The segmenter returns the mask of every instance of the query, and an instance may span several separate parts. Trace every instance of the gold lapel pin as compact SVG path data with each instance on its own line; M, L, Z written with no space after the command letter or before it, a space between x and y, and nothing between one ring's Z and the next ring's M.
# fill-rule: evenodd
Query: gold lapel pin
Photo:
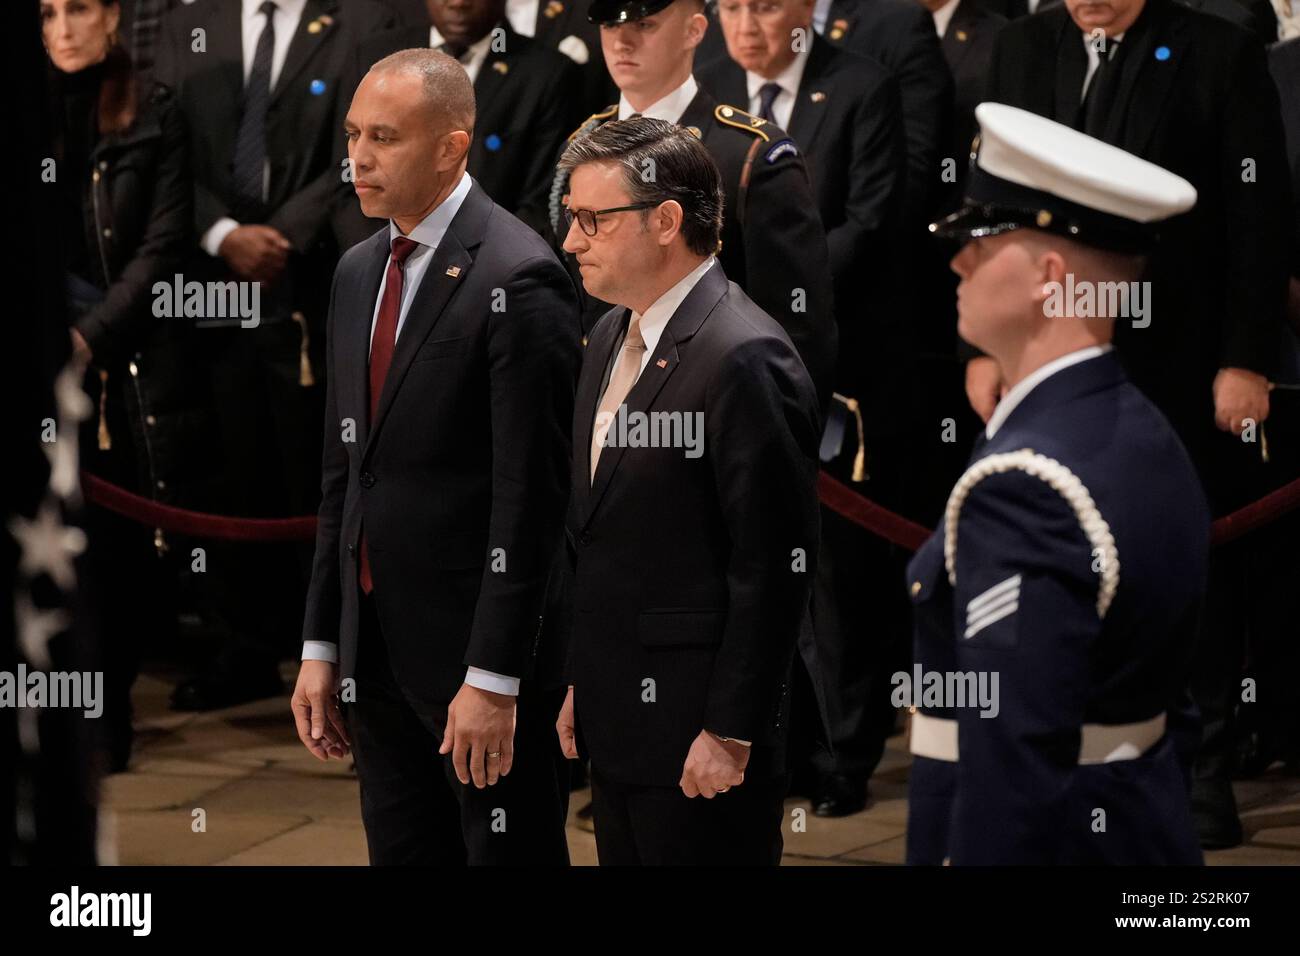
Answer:
M460 275L461 270L459 266L450 266L446 271L446 275L456 279Z
M833 22L829 35L830 39L835 40L839 40L843 38L848 28L848 21L845 19L838 19Z
M509 65L504 61L497 60L493 64L493 69L497 72L503 75L507 74L509 70Z
M826 100L826 94L821 91L813 91L810 96L811 101L815 103L820 103Z
M968 34L963 30L957 30L955 34L956 39L960 42L966 42L968 38Z
M551 0L544 9L543 14L548 18L553 19L563 12L565 6L558 0Z
M306 29L309 34L318 34L323 29L319 21L313 21L308 24Z

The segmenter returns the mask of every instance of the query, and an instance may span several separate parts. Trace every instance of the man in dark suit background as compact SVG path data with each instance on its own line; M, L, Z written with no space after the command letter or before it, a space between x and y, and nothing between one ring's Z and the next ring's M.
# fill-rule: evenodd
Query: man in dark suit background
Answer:
M294 712L301 741L320 759L355 752L371 863L564 863L567 784L551 727L565 688L534 676L548 576L560 543L569 476L568 429L578 357L578 304L569 277L542 239L498 206L465 172L474 114L473 89L463 68L445 53L405 50L377 63L360 85L346 118L350 157L362 208L392 222L340 260L331 300L321 510Z
M814 4L812 22L814 30L832 44L878 61L893 73L899 85L906 145L907 187L901 222L914 234L925 226L939 196L938 168L950 134L951 80L932 24L926 13L910 0L820 0ZM715 12L710 12L710 28L697 55L697 62L704 65L728 55Z
M553 176L553 161L566 135L581 118L580 70L569 58L528 37L517 34L506 17L506 0L426 0L431 27L406 27L370 38L358 48L347 95L351 93L372 64L401 49L428 47L442 50L462 62L474 85L477 113L468 161L468 171L494 201L540 232L545 228L548 195ZM343 210L338 225L341 247L347 248L372 234L377 224L363 217L352 189L343 183Z
M716 12L728 55L697 70L699 82L724 101L744 103L754 113L785 128L804 154L830 249L840 344L833 389L841 397L829 410L836 427L850 434L837 453L822 452L826 466L840 481L851 482L858 448L851 414L859 415L870 457L868 495L897 510L909 511L901 500L909 457L897 438L908 431L914 373L913 314L900 303L898 240L907 180L904 133L896 77L877 61L832 44L812 29L813 0L772 0L756 7L735 0L722 0ZM811 756L816 778L810 783L815 813L840 815L860 809L865 802L866 780L880 755L872 744L882 745L895 716L888 706L888 673L898 668L883 660L890 644L882 635L896 630L898 656L906 656L906 607L895 584L904 569L885 543L866 539L855 525L826 508L822 514L822 548L814 584L813 629L799 644L810 685L798 674L795 699L796 725L826 725ZM872 733L870 700L877 680L881 732ZM892 626L881 623L890 606L897 612Z
M815 389L787 334L724 275L716 258L723 195L718 170L698 138L661 120L641 117L606 124L568 147L560 166L571 173L565 249L576 256L590 294L618 304L601 319L589 338L575 409L573 486L569 526L575 548L571 691L556 725L566 753L576 758L574 716L591 754L594 822L601 864L778 864L781 853L789 666L808 597L817 532L815 479L819 418Z
M260 315L253 319L200 317L198 335L213 410L218 426L216 458L223 464L214 511L246 518L309 514L318 503L319 417L323 395L319 376L328 283L338 254L328 228L330 200L341 170L335 152L339 87L354 46L367 35L392 25L389 9L366 0L223 0L178 7L166 17L155 67L156 78L174 89L190 133L198 247L185 266L185 281L242 282L260 298ZM290 653L291 636L301 615L309 557L306 549L262 544L211 546L207 573L220 593L214 599L231 632L218 658L198 677L175 688L173 707L204 711L280 692L279 661Z
M620 102L590 117L570 138L570 142L613 119L625 119L635 113L681 125L701 138L721 172L725 194L720 258L730 277L766 312L783 325L813 377L823 404L829 402L836 349L832 281L825 236L800 149L782 129L734 104L720 103L698 84L693 74L695 52L707 29L703 0L592 0L591 15L599 24L603 55L620 90ZM560 170L552 189L552 222L558 244L566 231L560 212L568 175ZM607 306L588 298L584 308L584 328L591 327Z
M1152 289L1147 318L1118 323L1115 349L1135 382L1168 417L1191 454L1216 516L1251 501L1268 481L1258 432L1269 415L1269 383L1281 350L1281 320L1286 288L1290 193L1277 98L1258 39L1243 29L1170 0L1111 0L1103 5L1067 0L1065 5L1007 24L994 47L988 98L1057 119L1174 172L1192 183L1200 197L1195 210L1171 220L1144 277ZM1197 825L1205 847L1236 845L1241 833L1230 783L1232 703L1238 694L1242 619L1234 609L1251 605L1246 568L1253 545L1249 539L1212 556L1206 619L1192 686L1205 728L1192 791ZM1001 385L987 358L974 358L968 366L968 393L983 418L990 414ZM1267 437L1271 444L1296 442L1287 424L1269 421Z

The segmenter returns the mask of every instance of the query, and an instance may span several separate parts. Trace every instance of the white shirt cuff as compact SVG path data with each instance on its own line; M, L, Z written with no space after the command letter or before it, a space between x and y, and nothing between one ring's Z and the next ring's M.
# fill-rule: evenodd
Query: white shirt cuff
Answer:
M471 666L467 670L464 683L475 688L504 695L519 696L520 679L499 674Z
M319 660L334 663L338 663L338 649L335 643L329 642L304 640L301 660Z
M240 227L240 223L228 217L223 217L211 226L204 234L201 240L201 246L210 256L218 257L220 247L225 238L235 229Z

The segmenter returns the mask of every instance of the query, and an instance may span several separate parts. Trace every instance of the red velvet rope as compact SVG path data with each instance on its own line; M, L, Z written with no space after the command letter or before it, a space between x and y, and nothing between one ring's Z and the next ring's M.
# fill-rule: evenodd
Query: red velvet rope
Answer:
M83 489L90 502L145 525L176 533L202 538L243 541L310 541L314 539L316 523L315 516L274 519L237 518L191 511L159 503L135 494L84 471L82 477ZM871 501L822 471L818 478L818 493L822 503L848 520L877 536L911 551L917 550L932 531ZM1300 505L1300 478L1231 514L1218 519L1212 524L1212 544L1221 546L1277 519Z

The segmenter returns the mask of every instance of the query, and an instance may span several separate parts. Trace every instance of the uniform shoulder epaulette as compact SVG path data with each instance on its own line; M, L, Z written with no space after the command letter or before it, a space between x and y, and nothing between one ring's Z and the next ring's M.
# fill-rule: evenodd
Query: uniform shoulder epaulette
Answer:
M1100 578L1096 607L1098 618L1104 619L1117 591L1120 578L1120 563L1115 540L1109 526L1083 482L1066 466L1060 462L1026 448L1007 453L993 454L979 460L969 467L954 486L946 506L944 520L944 550L945 568L951 585L956 586L956 563L958 520L966 499L977 484L990 476L1011 471L1021 471L1043 482L1059 494L1072 509L1100 565L1099 572Z
M619 105L615 104L602 111L591 115L567 138L567 142L572 142L579 137L586 134L606 120L617 114Z
M715 108L714 115L719 122L748 132L761 138L763 142L770 142L770 137L763 127L768 126L768 121L735 107L724 104L720 104Z

